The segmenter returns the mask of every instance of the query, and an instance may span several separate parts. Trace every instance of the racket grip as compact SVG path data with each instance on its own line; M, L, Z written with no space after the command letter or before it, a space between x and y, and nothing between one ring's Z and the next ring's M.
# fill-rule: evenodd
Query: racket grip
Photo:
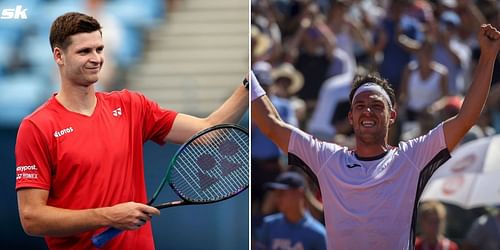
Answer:
M106 230L92 237L92 243L93 243L95 247L100 248L104 246L108 241L112 239L116 236L122 232L122 230L121 230L111 227Z

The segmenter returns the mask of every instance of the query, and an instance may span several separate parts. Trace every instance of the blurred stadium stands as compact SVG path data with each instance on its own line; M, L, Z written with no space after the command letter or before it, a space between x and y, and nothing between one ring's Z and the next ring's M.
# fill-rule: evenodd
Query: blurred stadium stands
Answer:
M139 90L165 107L189 114L204 116L216 109L233 91L243 78L248 69L248 54L249 48L248 25L248 1L222 0L213 1L199 0L183 1L183 8L169 14L167 23L155 29L148 38L148 47L140 64L129 73L127 79L130 88Z
M0 1L0 9L13 8L19 5L27 9L27 19L8 20L3 18L0 22L0 80L0 109L7 112L0 112L0 126L16 126L20 120L45 100L58 86L58 78L50 49L48 37L52 21L58 16L66 12L73 11L86 12L88 1L52 0L25 0L21 1L11 0ZM103 2L102 13L111 16L118 21L123 29L122 39L124 40L118 48L114 48L117 52L114 56L119 72L126 71L142 57L144 48L144 37L146 32L163 23L165 19L166 9L165 1L151 0L114 0Z

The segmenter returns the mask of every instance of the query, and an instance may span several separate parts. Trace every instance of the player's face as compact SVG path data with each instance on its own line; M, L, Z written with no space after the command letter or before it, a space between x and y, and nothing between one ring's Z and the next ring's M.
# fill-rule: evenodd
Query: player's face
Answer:
M427 64L431 62L433 58L433 53L434 53L432 45L428 44L425 44L417 53L417 59L419 60L420 64Z
M435 213L428 213L427 215L422 218L421 225L422 231L427 235L438 235L442 226L442 219Z
M276 196L277 208L282 212L290 211L292 209L297 206L300 193L301 192L297 189L288 189L284 190L276 190Z
M62 76L65 80L80 85L88 86L98 81L98 75L104 62L103 51L104 47L101 34L98 30L90 33L79 33L71 36L72 43L64 50L60 50L60 60L57 60L57 51L55 54L57 63L61 66Z
M353 101L353 104L349 113L349 121L353 128L356 136L367 143L385 143L385 139L390 125L394 122L395 116L395 111L391 110L387 102L382 95L376 92L366 91L357 95Z

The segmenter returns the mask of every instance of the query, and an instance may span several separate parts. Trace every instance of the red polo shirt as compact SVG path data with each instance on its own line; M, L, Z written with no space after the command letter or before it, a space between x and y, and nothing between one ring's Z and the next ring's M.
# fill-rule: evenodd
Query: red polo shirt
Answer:
M16 145L16 190L23 188L37 188L49 190L48 205L56 207L75 210L111 206L119 203L131 201L146 203L147 199L144 180L143 149L144 142L150 139L160 144L171 129L177 113L173 111L161 109L156 103L137 93L125 90L111 93L96 93L97 99L96 108L91 116L87 116L67 110L53 97L22 121L18 133ZM108 243L104 249L154 249L150 222L139 229L126 231ZM50 249L94 249L90 237L104 229L90 231L67 237L44 237Z

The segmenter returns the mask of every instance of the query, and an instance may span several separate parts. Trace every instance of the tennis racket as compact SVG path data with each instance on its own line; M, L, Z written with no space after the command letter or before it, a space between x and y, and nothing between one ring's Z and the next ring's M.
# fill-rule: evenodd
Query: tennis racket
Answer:
M248 131L244 128L230 124L221 124L206 129L196 134L180 147L171 160L167 169L165 176L147 204L152 205L167 182L181 200L166 202L153 206L159 209L176 206L211 203L221 201L237 195L249 186L249 146ZM108 229L92 237L93 244L99 248L123 231L115 228Z

